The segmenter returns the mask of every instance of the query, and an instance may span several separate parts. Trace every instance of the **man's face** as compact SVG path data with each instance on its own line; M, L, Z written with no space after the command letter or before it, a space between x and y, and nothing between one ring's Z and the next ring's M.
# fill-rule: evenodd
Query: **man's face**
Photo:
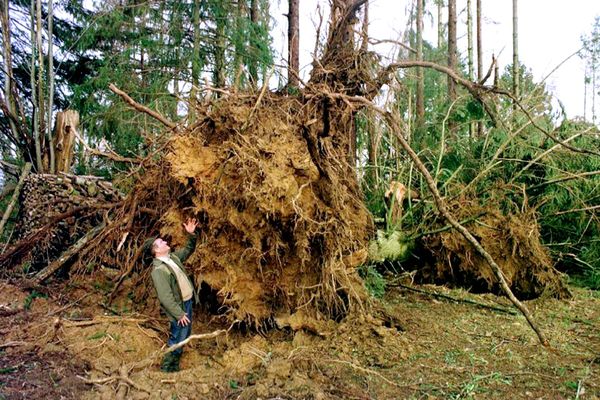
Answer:
M158 238L154 241L153 245L154 253L157 254L163 254L169 252L170 248L167 242L162 239L163 238Z

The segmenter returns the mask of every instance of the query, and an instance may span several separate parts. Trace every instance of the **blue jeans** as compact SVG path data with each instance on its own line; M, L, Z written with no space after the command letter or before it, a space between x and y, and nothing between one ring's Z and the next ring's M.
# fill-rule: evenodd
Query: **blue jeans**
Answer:
M189 337L191 333L192 327L192 305L193 299L189 299L183 303L186 314L190 321L190 323L186 326L180 326L177 322L177 320L170 322L170 333L169 338L167 343L169 347L181 342ZM181 355L183 351L183 347L173 351L172 353L177 355Z

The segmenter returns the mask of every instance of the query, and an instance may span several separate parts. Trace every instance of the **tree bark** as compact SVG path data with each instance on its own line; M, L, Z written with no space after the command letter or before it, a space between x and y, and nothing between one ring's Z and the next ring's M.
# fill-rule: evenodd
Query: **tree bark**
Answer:
M423 128L425 111L424 108L424 72L422 67L418 67L416 71L417 75L416 100L416 130L419 131ZM417 61L423 61L423 16L424 0L417 0L416 36L416 46L417 53L416 55Z
M200 0L194 0L193 17L193 44L191 66L191 70L192 86L190 92L190 102L191 108L188 113L191 123L195 122L196 114L195 109L198 103L198 91L200 84L200 71L201 67L200 62L200 44L201 46L200 38Z
M468 72L469 80L472 81L474 80L474 62L473 39L473 31L472 4L472 0L467 0L467 34L468 46L467 50L468 62ZM469 136L473 137L474 132L475 128L473 122L469 122Z
M75 137L78 130L79 122L79 114L73 110L69 110L62 112L58 112L56 118L56 122L54 131L55 133L51 147L54 149L56 156L56 173L61 172L68 173L70 169L73 160L74 144Z
M12 53L10 35L9 2L8 0L0 0L0 25L2 29L2 35L3 51L2 55L4 63L3 64L3 68L5 75L4 90L6 102L6 106L11 114L16 115L16 104L14 94L15 93L14 88L15 87L12 70ZM9 118L9 124L13 137L18 138L20 135L15 122Z
M448 68L455 72L457 68L457 41L456 26L457 22L456 7L456 0L449 0L448 3ZM456 90L455 83L452 79L448 78L448 93L450 101L454 101L456 97Z
M37 172L43 172L41 153L40 132L40 111L37 107L38 101L36 81L36 52L40 51L40 50L37 44L36 33L36 5L40 0L31 0L31 39L32 49L31 54L30 77L32 101L33 124L32 129L34 138L35 154L35 168Z
M519 81L520 75L519 61L518 48L518 0L513 0L512 4L513 6L513 72L513 94L514 98L518 100L519 98L520 85ZM517 105L513 102L513 110L517 110Z
M476 31L477 53L477 77L480 82L483 78L484 73L483 68L483 61L482 38L482 15L481 0L476 0ZM478 120L477 127L477 136L482 138L483 134L483 122Z
M256 48L252 48L250 49L252 57L251 56L249 63L249 72L251 87L256 88L258 84L258 52ZM256 34L258 30L259 20L259 9L258 0L251 0L250 13L250 17L252 29L252 34Z
M46 121L48 141L50 145L49 148L49 173L54 174L56 170L55 156L52 134L52 118L54 91L54 78L53 55L53 0L48 0L48 62L48 86L49 84L48 95L47 122Z
M437 36L438 34L437 41L437 47L440 48L442 47L444 35L443 24L442 17L443 19L443 0L437 0Z
M220 88L225 87L225 49L226 45L225 40L225 33L226 15L217 15L216 24L216 34L215 59L215 67L213 76L213 80L215 87Z
M27 162L24 167L16 187L14 190L11 200L8 206L3 215L3 217L0 223L0 236L1 236L5 226L13 210L19 196L20 191L23 186L25 179L31 170L32 164Z
M288 12L288 87L298 87L299 81L298 79L299 75L299 0L288 0L289 9Z
M368 0L367 0L364 5L363 17L363 21L361 33L362 38L361 47L361 52L366 53L368 50L368 42L369 34L368 30L369 22L369 4Z
M45 104L44 77L43 41L42 31L43 27L42 9L41 0L36 0L36 42L38 59L37 80L36 84L37 90L37 110L39 125L39 139L40 147L38 156L41 161L41 168L38 172L48 171L48 167L44 162L44 156L46 147L45 134L46 129L45 126L46 117Z

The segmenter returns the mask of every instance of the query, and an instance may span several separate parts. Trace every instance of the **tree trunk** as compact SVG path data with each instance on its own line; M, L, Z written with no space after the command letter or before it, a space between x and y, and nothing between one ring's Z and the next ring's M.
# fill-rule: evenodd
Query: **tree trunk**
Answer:
M423 68L418 67L416 72L417 74L416 101L416 130L419 131L423 128L425 111L424 108L424 75ZM424 0L417 0L416 36L416 46L417 53L416 55L417 61L423 61L423 16Z
M200 84L200 68L201 70L200 60L200 0L194 0L193 19L193 44L191 66L191 72L192 86L190 92L190 104L191 106L188 115L190 122L194 122L196 115L195 109L198 102L198 91Z
M36 81L36 52L41 51L37 44L36 33L36 3L39 3L39 0L31 0L31 39L32 49L31 54L30 77L32 101L33 125L32 129L34 138L35 148L35 170L41 173L43 170L41 154L40 131L40 111L37 107L38 101Z
M362 38L361 47L361 52L366 53L368 50L368 36L369 14L369 4L368 0L367 1L364 5L363 19L363 23L361 33Z
M288 14L288 87L298 87L299 82L298 78L299 74L299 0L288 0L289 7Z
M48 82L49 86L48 93L48 99L47 120L46 124L47 128L48 143L53 144L52 133L52 114L53 108L54 86L53 48L53 0L49 0L48 3ZM56 169L54 147L55 146L51 145L49 147L49 170L51 174L55 174Z
M440 48L442 47L444 39L444 35L443 22L442 20L443 16L443 0L437 0L437 32L438 36L437 41L437 47Z
M225 30L225 26L227 17L225 11L222 11L222 14L217 13L216 20L216 35L215 58L215 67L213 75L213 82L216 88L221 88L225 86L225 49L226 45Z
M52 147L55 149L56 157L56 172L60 172L69 173L70 168L73 160L74 146L74 142L79 123L79 115L76 111L70 110L62 112L58 112L56 118L55 133Z
M477 61L477 76L478 80L482 80L484 75L483 66L482 36L482 28L481 24L482 20L481 15L481 0L476 0L476 21ZM483 134L483 121L478 121L477 126L477 136L482 138Z
M14 94L14 82L12 70L12 53L10 36L9 9L9 0L0 0L0 25L2 29L2 33L3 51L2 56L4 61L3 68L5 74L4 91L6 105L10 113L16 116L16 104ZM14 138L19 138L19 133L14 121L8 118L10 129Z
M249 66L249 73L251 85L254 88L256 88L258 84L258 52L254 44L253 47L250 49L252 57L250 57ZM258 31L259 19L259 9L258 0L251 0L250 16L253 36Z
M45 139L46 123L44 80L43 38L42 32L43 26L42 9L41 0L36 0L36 41L38 60L37 80L36 84L37 88L38 100L37 108L38 112L40 148L39 156L42 161L42 169L38 172L48 171L48 165L44 161L45 157L46 143Z
M456 7L456 0L449 0L448 3L448 66L452 71L456 71L457 67L457 41L456 26L457 22ZM450 101L454 101L456 97L456 89L454 80L448 76L448 93Z
M0 222L0 236L1 236L5 226L17 202L21 188L22 188L26 178L30 172L32 167L31 163L26 163L24 167L10 202L6 209Z
M469 80L472 81L474 80L474 67L473 36L473 32L472 25L473 27L472 8L472 0L467 0L467 31L468 47L467 51L468 55L468 72ZM474 130L474 126L473 122L469 122L469 136L473 137Z
M519 80L520 70L519 66L518 45L518 0L513 0L512 4L513 6L513 72L513 95L517 100L519 96L520 86ZM516 111L517 105L513 103L513 110Z

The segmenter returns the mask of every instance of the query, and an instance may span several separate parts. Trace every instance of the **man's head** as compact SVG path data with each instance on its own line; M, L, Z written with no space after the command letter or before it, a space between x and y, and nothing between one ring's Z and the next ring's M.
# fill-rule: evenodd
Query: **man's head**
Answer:
M151 253L153 257L159 257L168 255L170 250L170 247L166 241L159 237L154 240L150 248L150 253Z

